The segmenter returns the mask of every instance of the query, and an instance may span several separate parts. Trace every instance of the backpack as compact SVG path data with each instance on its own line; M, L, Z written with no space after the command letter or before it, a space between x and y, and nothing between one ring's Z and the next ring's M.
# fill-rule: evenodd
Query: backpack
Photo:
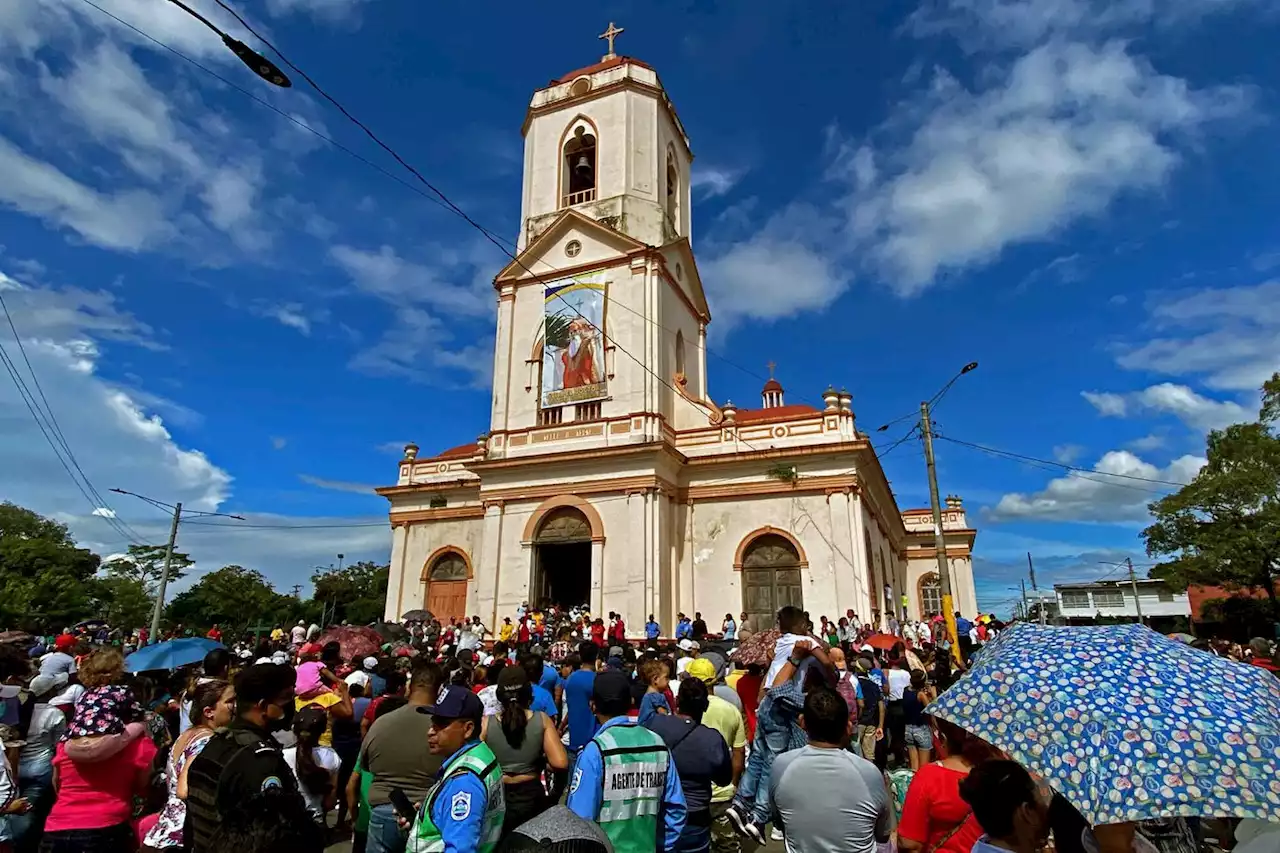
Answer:
M883 694L880 686L871 678L859 675L858 680L862 690L864 707L858 721L859 725L879 725L879 707Z
M857 690L854 681L854 676L850 673L845 671L839 673L839 678L836 685L836 689L839 694L846 702L848 709L850 723L856 723L858 715Z

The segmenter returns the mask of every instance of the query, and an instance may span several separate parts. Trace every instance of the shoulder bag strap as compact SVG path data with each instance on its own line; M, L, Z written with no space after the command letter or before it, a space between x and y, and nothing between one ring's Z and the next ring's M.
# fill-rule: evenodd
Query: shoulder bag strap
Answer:
M973 816L972 811L968 811L962 820L958 823L937 842L928 848L927 853L935 853L957 834Z

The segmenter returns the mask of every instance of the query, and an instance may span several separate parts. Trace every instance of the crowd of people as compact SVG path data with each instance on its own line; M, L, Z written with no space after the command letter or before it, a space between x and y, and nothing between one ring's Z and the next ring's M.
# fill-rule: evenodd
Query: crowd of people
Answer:
M0 853L71 853L320 851L337 839L351 838L355 853L516 850L545 838L576 839L568 849L736 853L774 838L791 851L950 853L1034 852L1051 826L1069 839L1090 838L1083 818L988 744L925 711L955 680L959 667L939 619L899 622L889 644L851 611L836 621L784 606L770 627L728 613L713 633L700 613L679 616L670 641L651 615L640 638L630 639L621 614L595 619L585 610L525 607L492 634L477 618L411 624L406 644L345 656L339 643L317 644L319 626L276 627L267 638L212 649L199 665L174 671L127 673L123 638L65 631L27 648L1 644ZM1168 826L1143 828L1160 853L1194 853L1195 826L1178 818ZM962 660L1004 627L995 619L957 619ZM1217 651L1268 667L1274 649L1264 640ZM1100 831L1096 851L1120 853ZM1059 851L1086 853L1078 843L1058 841Z

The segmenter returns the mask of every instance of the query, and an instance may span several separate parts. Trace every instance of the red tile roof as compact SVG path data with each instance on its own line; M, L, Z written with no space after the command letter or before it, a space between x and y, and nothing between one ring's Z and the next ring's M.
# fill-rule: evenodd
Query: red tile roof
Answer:
M434 460L469 457L475 454L477 447L475 442L474 442L453 447L429 458Z
M622 56L616 56L610 59L603 60L572 72L552 81L550 85L555 85L569 82L578 77L595 73L626 64L630 64L653 70L647 63L630 57Z
M735 419L737 423L747 423L764 422L776 420L786 420L821 413L819 409L807 404L795 404L761 409L739 409L736 414Z

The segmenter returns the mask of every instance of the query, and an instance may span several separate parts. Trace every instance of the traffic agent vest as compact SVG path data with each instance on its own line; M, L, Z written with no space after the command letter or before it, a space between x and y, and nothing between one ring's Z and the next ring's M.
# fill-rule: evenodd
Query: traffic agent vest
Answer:
M600 749L603 761L602 788L602 803L598 822L609 838L616 853L650 853L661 848L660 817L670 763L670 754L661 736L637 724L624 723L611 726L597 733L593 741Z
M450 759L442 769L440 779L425 797L409 835L406 853L438 853L446 848L439 828L434 822L431 815L433 806L445 782L452 777L466 772L478 776L486 790L482 831L477 853L491 853L500 839L505 812L505 804L501 768L494 754L486 744L479 742L460 752Z

